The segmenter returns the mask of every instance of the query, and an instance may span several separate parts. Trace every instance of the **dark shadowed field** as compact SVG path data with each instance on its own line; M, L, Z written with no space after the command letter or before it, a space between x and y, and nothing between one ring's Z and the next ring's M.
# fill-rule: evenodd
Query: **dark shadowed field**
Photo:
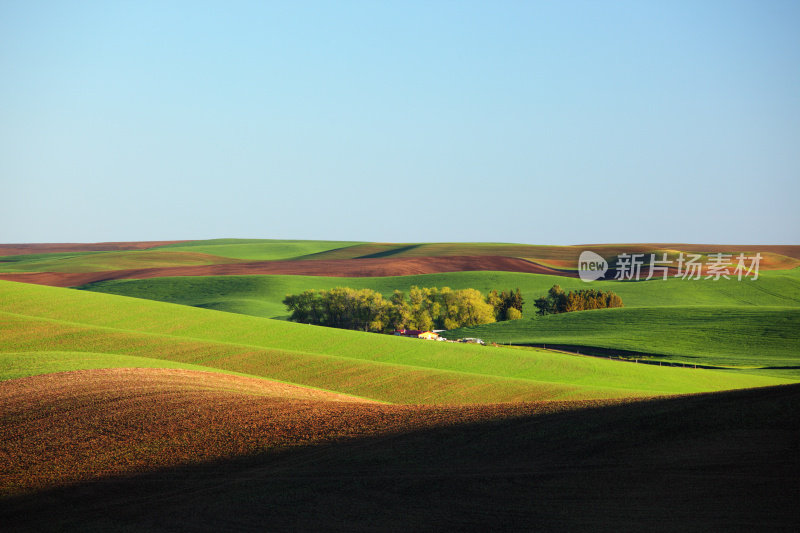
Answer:
M106 476L99 472L73 484L45 486L0 500L0 522L4 531L80 530L85 531L432 531L436 530L625 531L796 531L799 526L797 504L800 493L800 386L796 385L596 406L577 405L548 409L531 406L481 407L486 412L433 409L427 416L422 408L335 401L324 396L286 400L293 414L269 415L269 409L280 408L273 397L259 400L258 391L231 386L226 401L246 393L253 400L243 416L227 416L208 399L221 392L189 390L207 443L241 442L239 435L269 441L271 419L300 434L322 410L335 411L337 439L309 438L303 446L265 447L188 465ZM35 408L14 415L44 424L52 434L88 431L86 423L75 423L75 409L53 414L41 400ZM70 387L84 392L77 408L89 419L120 403L120 394ZM173 443L192 432L191 417L177 417L183 421L175 431L173 413L167 438ZM153 451L165 453L156 435L160 417L149 420L150 432L136 431L138 440L149 434ZM136 412L146 412L147 400L134 401ZM149 397L164 405L164 388ZM13 435L17 446L27 445L25 434ZM59 453L37 455L58 464ZM15 390L16 402L25 402L24 391ZM348 411L358 418L358 425L348 424ZM3 442L9 443L8 425Z

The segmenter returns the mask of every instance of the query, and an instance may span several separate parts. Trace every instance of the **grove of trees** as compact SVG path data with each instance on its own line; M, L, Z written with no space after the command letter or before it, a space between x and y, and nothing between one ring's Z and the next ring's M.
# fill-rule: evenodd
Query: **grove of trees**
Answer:
M283 302L289 312L291 321L339 328L378 332L387 332L399 329L452 329L510 319L521 318L522 306L524 302L519 290L499 293L494 289L486 298L477 289L423 288L413 286L407 294L396 290L388 300L380 293L370 289L355 289L347 287L339 287L329 290L309 290L297 295L287 295Z
M612 291L606 292L594 289L588 289L566 292L558 285L553 285L546 296L536 299L534 303L538 315L554 314L568 312L598 309L619 307L623 307L622 299Z
M519 288L514 291L502 291L499 295L496 290L490 291L487 297L487 302L491 304L495 311L495 317L497 321L509 320L513 320L521 318L524 301Z

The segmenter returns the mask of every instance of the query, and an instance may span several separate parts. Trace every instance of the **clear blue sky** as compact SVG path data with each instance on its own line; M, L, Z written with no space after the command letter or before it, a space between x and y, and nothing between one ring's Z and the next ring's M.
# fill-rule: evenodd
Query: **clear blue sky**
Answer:
M629 242L800 243L800 1L383 2L19 1L0 1L0 242L56 242L244 237L402 241L491 241L554 244Z

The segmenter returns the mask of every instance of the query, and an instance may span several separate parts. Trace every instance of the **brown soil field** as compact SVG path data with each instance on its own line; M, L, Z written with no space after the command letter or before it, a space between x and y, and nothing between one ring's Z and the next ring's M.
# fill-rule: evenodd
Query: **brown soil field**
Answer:
M0 495L22 493L110 476L247 455L273 449L471 421L590 405L586 402L540 403L458 407L397 406L275 381L204 372L166 369L105 369L56 373L0 382L0 404L4 410L0 424L0 470L3 474Z
M646 249L659 249L664 250L668 249L677 250L688 252L703 252L712 253L721 252L725 253L740 252L746 252L753 253L758 252L782 255L800 260L800 245L730 245L708 244L665 243L640 243L642 244L624 245L626 247L635 246L642 247ZM600 245L603 246L613 246L611 245Z
M67 252L141 250L174 243L189 242L184 240L176 241L142 241L120 242L88 243L38 243L16 244L0 244L0 256Z
M0 500L0 521L5 531L79 530L84 531L501 531L796 531L800 522L796 509L800 487L800 385L640 401L599 404L551 403L438 408L333 401L324 394L297 399L296 393L229 382L221 387L181 371L107 370L37 376L0 384L3 496Z
M117 279L140 279L158 277L175 276L239 275L272 274L347 277L396 276L464 271L502 271L577 276L574 272L557 270L518 258L497 256L444 256L440 257L413 257L325 260L286 260L243 263L133 269L86 273L57 273L53 272L0 274L0 279L64 287L78 286L93 282Z

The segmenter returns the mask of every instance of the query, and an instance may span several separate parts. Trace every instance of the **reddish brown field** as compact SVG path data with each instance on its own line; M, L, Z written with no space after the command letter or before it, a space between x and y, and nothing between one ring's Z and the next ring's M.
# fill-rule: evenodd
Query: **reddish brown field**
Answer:
M85 273L61 273L51 272L29 273L0 273L0 279L54 286L71 287L99 281L118 279L139 279L170 276L249 275L260 274L272 274L347 277L397 276L465 271L501 271L576 276L574 272L557 270L519 258L496 256L445 256L441 257L413 257L324 260L284 260L243 263L135 269Z
M4 410L0 422L0 496L28 492L101 478L248 455L289 446L302 446L348 438L371 436L541 412L552 412L591 404L587 402L511 404L488 406L448 407L394 406L340 394L266 380L195 371L156 369L106 369L58 373L0 382L0 404Z
M185 242L189 242L184 240L176 241L142 241L120 242L90 243L39 243L17 244L0 244L0 256L67 252L100 251L142 250L164 245Z
M5 496L0 498L0 522L4 531L498 531L797 531L800 524L796 507L800 491L800 385L611 404L528 404L440 408L371 404L283 385L183 371L103 370L24 378L0 384L0 482Z

